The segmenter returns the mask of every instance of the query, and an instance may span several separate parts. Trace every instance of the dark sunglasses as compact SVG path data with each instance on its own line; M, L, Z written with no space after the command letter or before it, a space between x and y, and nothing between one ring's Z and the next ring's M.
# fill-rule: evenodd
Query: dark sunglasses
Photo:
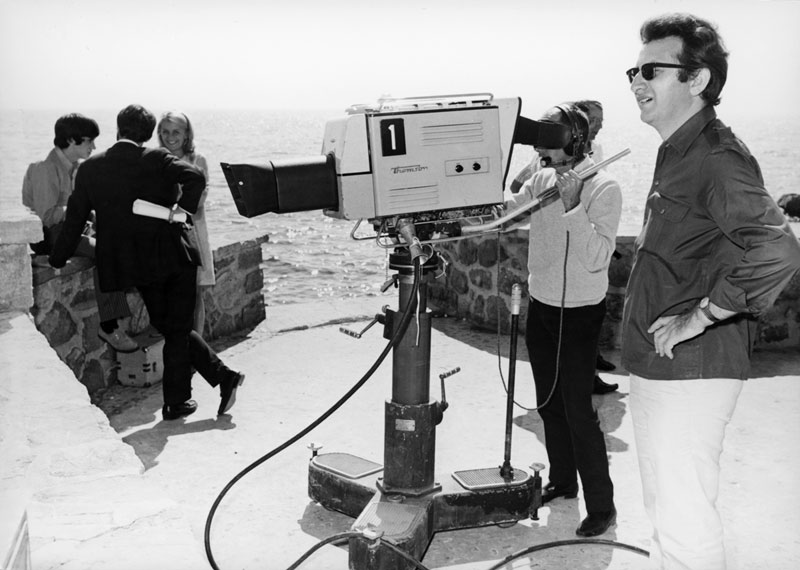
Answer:
M631 84L638 73L641 71L642 78L647 81L653 80L656 67L657 68L666 68L689 69L692 67L679 64L667 63L652 62L643 64L641 68L637 67L630 68L625 72Z

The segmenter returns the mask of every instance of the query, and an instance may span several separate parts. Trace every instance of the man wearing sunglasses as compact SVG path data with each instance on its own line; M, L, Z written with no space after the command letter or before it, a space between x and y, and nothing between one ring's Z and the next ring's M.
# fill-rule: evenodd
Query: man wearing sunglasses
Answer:
M662 138L646 207L644 228L636 242L635 258L627 288L622 326L623 334L622 364L631 374L631 410L646 509L654 528L650 558L654 568L720 570L726 567L722 525L716 505L723 438L743 383L749 374L749 361L759 313L767 310L800 267L800 246L777 205L766 191L758 163L742 142L716 117L715 108L726 80L728 54L713 24L687 14L671 14L646 21L639 31L643 44L636 67L626 71L643 122L652 126Z

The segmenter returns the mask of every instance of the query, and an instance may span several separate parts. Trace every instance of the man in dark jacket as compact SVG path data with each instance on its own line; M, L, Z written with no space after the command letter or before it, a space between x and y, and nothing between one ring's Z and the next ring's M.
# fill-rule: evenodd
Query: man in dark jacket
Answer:
M643 121L655 128L663 140L658 152L653 180L647 200L644 229L637 239L634 262L628 284L622 323L623 337L622 365L631 373L630 404L646 509L655 529L650 556L653 568L721 570L726 567L721 518L717 509L721 454L725 428L733 413L744 380L748 378L757 315L769 309L800 267L800 245L779 208L765 188L759 165L744 144L717 118L715 109L727 76L727 51L713 24L687 14L671 14L646 21L640 31L643 44L636 66L626 71Z
M78 171L73 192L69 199L63 228L48 261L54 267L63 267L76 248L84 226L93 209L96 214L96 260L101 290L115 291L134 286L139 290L149 314L151 323L164 336L163 417L169 420L194 413L198 404L190 399L192 370L196 370L213 386L220 385L221 399L218 414L224 414L233 405L237 389L245 376L228 368L192 328L196 291L196 275L199 257L192 243L190 227L180 223L133 214L133 201L142 200L171 209L179 208L189 213L195 212L206 181L199 170L162 149L148 149L141 145L152 137L156 122L155 115L139 105L130 105L119 113L117 119L117 143L107 150L86 160Z

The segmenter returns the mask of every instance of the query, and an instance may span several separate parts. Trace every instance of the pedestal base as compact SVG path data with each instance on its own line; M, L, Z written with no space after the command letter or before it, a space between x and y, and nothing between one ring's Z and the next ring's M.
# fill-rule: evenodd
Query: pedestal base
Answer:
M320 454L311 460L309 467L309 497L325 507L356 518L352 530L380 536L418 560L422 558L436 532L512 522L536 516L536 512L541 503L541 480L537 473L533 476L521 470L514 469L514 480L506 481L499 475L499 468L460 471L442 478L437 483L438 489L423 496L410 496L383 493L378 487L382 468L379 464L347 454ZM349 547L350 568L354 570L402 570L413 568L410 562L388 548L361 539L351 539Z

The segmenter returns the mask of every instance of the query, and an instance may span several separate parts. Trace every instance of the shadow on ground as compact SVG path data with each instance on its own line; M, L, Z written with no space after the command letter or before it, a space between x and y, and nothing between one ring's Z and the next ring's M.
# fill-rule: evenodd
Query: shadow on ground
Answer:
M137 456L143 464L146 471L158 464L157 459L164 449L169 439L178 436L203 432L210 430L229 430L235 428L236 424L231 421L231 416L226 414L213 419L207 419L195 421L186 421L185 417L175 421L160 421L152 427L140 430L123 437L123 441L133 448Z

